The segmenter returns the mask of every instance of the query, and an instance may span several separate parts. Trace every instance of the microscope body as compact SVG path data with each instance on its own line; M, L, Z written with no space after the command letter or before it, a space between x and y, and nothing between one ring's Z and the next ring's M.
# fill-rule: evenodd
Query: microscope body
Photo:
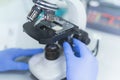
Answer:
M39 80L65 80L66 74L66 63L61 44L65 41L67 41L71 40L72 37L80 39L87 44L90 42L88 35L84 30L86 25L86 16L85 9L83 5L80 1L80 0L59 0L38 0L34 0L32 1L36 4L35 5L32 9L27 18L29 19L29 22L25 23L23 27L24 27L25 32L30 36L38 41L39 41L40 44L47 44L45 50L43 54L39 54L32 57L29 62L29 65L31 73ZM60 17L53 16L55 15L55 11L60 8L62 8L67 9L66 13ZM45 32L43 31L44 33L53 34L49 30L51 30L55 30L55 35L52 35L52 37L50 37L51 35L46 38L45 37L39 37L44 35L41 35L40 31L44 30L48 30L47 31ZM38 18L40 12L44 11L44 20L42 20L40 21L40 25L38 24L37 26L34 26L36 21ZM40 30L38 32L35 28L38 27L40 28L44 26L46 26ZM71 38L70 39L66 39L66 36L71 36ZM48 23L53 26L54 25L56 26L54 27L52 27L48 25L46 25ZM81 39L81 37L84 37L84 39ZM40 34L40 35L35 36L37 35L35 34ZM44 22L46 24L44 25L43 24ZM61 28L62 25L62 30ZM58 44L60 45L55 45ZM55 24L53 24L54 22ZM87 40L86 38L87 36ZM41 25L42 23L42 26Z

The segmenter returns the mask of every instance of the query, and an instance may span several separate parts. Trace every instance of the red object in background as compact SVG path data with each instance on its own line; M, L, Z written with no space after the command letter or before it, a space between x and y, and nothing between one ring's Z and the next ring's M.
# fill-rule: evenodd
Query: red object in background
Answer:
M118 28L119 27L120 29L120 16L116 16L106 13L99 12L95 11L91 10L93 11L89 11L88 16L88 17L87 21L90 23L97 23L103 25L105 25L105 27L109 26L113 27L117 27ZM104 19L105 19L105 20L104 21ZM116 21L117 21L117 22L116 23Z
M120 17L118 15L118 17L105 13L104 13L101 15L105 18L106 18L110 19L108 20L108 24L114 24L115 19L116 20L119 20L120 22Z
M87 27L93 29L98 30L104 32L110 33L111 34L120 35L120 6L112 5L108 3L101 2L100 1L99 6L96 6L88 5L87 12L87 17L88 15L87 19L88 17L87 22Z
M114 23L115 17L112 15L105 13L102 14L103 17L108 19L108 24L110 25Z

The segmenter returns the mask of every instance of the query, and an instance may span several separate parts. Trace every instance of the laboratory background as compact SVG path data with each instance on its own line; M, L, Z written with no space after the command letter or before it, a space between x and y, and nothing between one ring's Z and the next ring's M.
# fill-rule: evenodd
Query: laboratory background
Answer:
M71 6L74 6L70 4L69 5L70 9L68 13L69 14L65 16L65 18L78 25L81 26L80 28L86 31L89 35L90 39L90 43L87 45L90 50L91 50L98 60L99 66L99 70L97 80L120 80L120 0L80 0L84 6L84 8L86 12L82 12L82 10L79 10L81 6L75 2L70 0L75 6L76 10L78 10L76 14L72 12L74 12ZM25 49L30 48L44 48L45 45L40 44L40 43L31 37L27 34L25 32L23 28L23 24L27 22L27 16L31 9L34 4L32 1L33 0L0 0L0 50L3 50L9 48L21 48ZM33 74L38 75L36 74L40 74L38 72L34 73L34 71L30 70L32 71L12 71L0 73L0 80L38 80ZM80 20L81 23L78 23L76 20ZM67 1L65 0L57 0L60 1ZM86 13L86 20L85 17L83 17ZM54 4L54 0L50 0L53 2ZM31 66L31 69L33 67L35 66ZM61 4L65 6L67 5ZM57 60L60 62L62 61ZM44 72L44 69L43 71L40 72ZM76 0L74 1L79 1L77 0Z

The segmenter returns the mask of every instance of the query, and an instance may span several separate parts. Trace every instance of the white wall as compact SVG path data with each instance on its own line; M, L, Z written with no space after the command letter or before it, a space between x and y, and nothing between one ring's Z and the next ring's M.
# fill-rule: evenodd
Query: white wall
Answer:
M24 34L22 26L26 21L26 17L30 8L31 8L31 4L32 0L6 0L2 0L3 2L0 1L0 50L2 50L6 48L18 48L16 47L23 48L34 48L38 47L38 48L42 47L38 44L39 43L30 37L25 33ZM28 75L31 75L27 72L9 72L5 73L0 73L0 80L31 80L30 76ZM27 5L28 2L26 1L31 1L30 4L30 5ZM27 2L22 2L25 1Z
M41 47L38 43L38 42L33 39L27 35L27 34L23 32L23 24L27 21L26 19L27 15L31 8L32 4L32 0L31 1L30 3L30 0L25 0L27 1L23 0L6 0L5 2L1 2L4 4L0 5L0 49L9 48L15 47L28 48Z

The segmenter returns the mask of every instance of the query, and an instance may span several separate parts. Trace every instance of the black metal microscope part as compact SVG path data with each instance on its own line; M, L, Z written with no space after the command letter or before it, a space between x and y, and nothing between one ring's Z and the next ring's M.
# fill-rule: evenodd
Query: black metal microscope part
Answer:
M60 17L55 16L55 12L58 8L59 7L55 4L52 4L48 2L41 0L34 0L32 1L36 4L32 7L32 9L27 18L28 18L29 21L24 24L23 27L25 32L30 36L36 40L39 41L40 44L53 44L57 42L60 44L61 44L65 41L72 42L70 41L72 38L76 38L78 39L86 44L89 44L90 40L87 32L83 31L84 30L79 29L79 27L74 24L70 23L72 22L67 21ZM39 14L43 13L41 12L44 12L44 19L38 22L39 18L38 20Z

